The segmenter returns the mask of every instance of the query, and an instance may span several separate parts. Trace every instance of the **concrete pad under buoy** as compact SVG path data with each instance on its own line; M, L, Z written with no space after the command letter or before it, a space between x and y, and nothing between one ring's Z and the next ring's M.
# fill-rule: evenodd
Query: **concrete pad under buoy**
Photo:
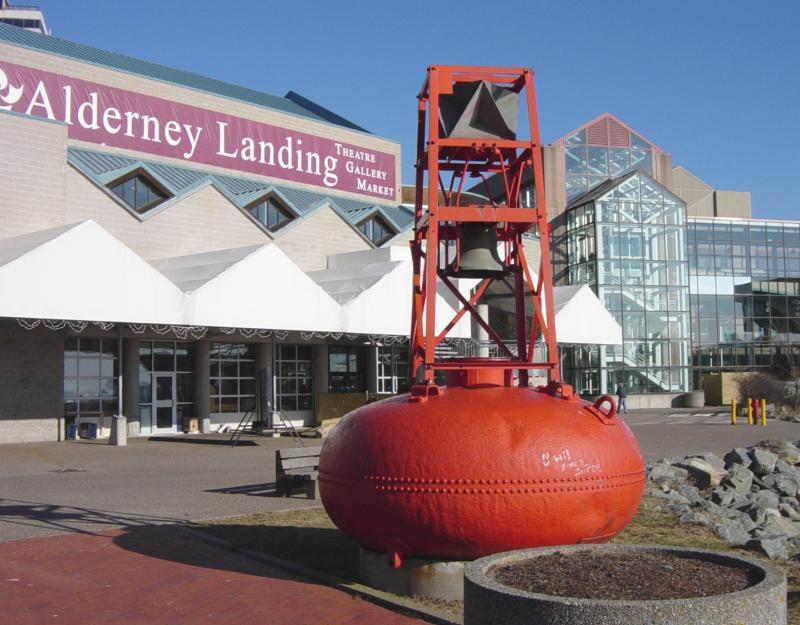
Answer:
M394 569L387 554L361 547L359 551L359 576L361 581L368 586L398 595L423 597L447 601L463 601L463 588L464 570L468 561L430 559L409 557L403 558L400 566Z

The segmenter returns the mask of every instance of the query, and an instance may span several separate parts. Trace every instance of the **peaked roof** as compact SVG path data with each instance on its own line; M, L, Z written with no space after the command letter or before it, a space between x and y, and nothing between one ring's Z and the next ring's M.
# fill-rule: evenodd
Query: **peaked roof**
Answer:
M654 149L660 152L665 152L660 147L633 128L609 112L606 112L578 127L551 143L554 145L559 145L564 143L568 139L582 130L587 130L587 134L594 133L598 137L604 137L604 140L598 140L596 145L609 145L623 147L629 147L625 143L625 133L631 133L649 144ZM590 137L588 143L595 143Z
M66 225L9 238L3 240L3 244L0 248L0 267L14 261L37 248L71 230L79 225L79 223L75 223Z
M165 66L156 63L108 51L68 40L42 34L6 24L0 23L0 41L97 65L214 94L318 121L335 124L355 130L366 131L345 119L304 98L290 97L291 92L285 97L276 96L194 73Z
M593 201L597 200L610 191L618 187L634 177L644 178L661 189L663 193L668 194L677 201L685 204L685 201L664 185L660 183L646 173L640 170L633 170L614 178L609 178L570 201L565 210Z
M207 171L103 152L68 146L67 157L69 162L99 186L104 187L109 183L138 168L146 170L176 198L194 191L203 184L211 183L236 206L244 208L273 191L299 216L305 215L324 203L330 204L349 222L354 226L374 212L380 213L399 232L408 228L413 220L413 211L400 205L384 205L360 200L328 195L289 185L279 184L257 179L212 173Z
M187 292L195 290L224 272L260 248L262 245L253 245L244 247L220 250L183 256L160 259L149 261L154 267L182 290Z

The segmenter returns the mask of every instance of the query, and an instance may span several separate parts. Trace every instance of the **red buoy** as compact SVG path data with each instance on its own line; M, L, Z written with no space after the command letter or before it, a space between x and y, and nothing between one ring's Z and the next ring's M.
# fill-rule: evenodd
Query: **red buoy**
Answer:
M319 467L320 492L325 509L339 528L365 546L391 554L396 566L400 556L469 559L511 549L606 540L623 529L635 514L644 486L644 466L639 447L608 396L593 404L577 398L561 380L554 322L553 275L532 69L430 66L419 97L414 236L411 245L413 267L409 365L412 394L369 404L349 414L335 427L323 445ZM483 303L489 305L489 287L499 281L514 303L515 340L506 342L477 309ZM466 313L485 334L475 353L443 355L436 349ZM444 324L436 316L436 302L440 289L460 303L458 313ZM538 234L540 256L536 275L529 268L523 241L531 232ZM486 181L487 199L461 193L468 177ZM529 136L517 137L519 104L525 98ZM522 183L531 185L536 201L521 206ZM530 388L531 374L548 379L547 387ZM491 192L488 176L505 195L498 202ZM466 295L460 280L478 280ZM437 374L447 375L447 387L439 388Z
M408 556L467 559L518 548L603 541L623 530L634 516L644 485L644 466L638 445L625 423L614 412L613 404L596 406L566 393L566 397L530 388L500 387L449 388L425 401L409 401L408 394L367 405L349 414L335 427L324 444L320 460L320 492L324 506L337 527L363 545L376 550Z

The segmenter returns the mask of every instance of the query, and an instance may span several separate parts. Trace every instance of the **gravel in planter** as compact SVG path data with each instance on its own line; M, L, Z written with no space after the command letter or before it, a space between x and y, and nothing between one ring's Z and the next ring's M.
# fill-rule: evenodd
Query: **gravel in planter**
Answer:
M507 552L479 559L466 566L464 625L735 625L786 625L786 578L781 570L738 555L668 547L605 544L552 547ZM537 573L540 558L543 562L542 576ZM507 574L512 585L500 581ZM536 582L530 589L518 587ZM680 587L672 590L664 589L672 585ZM666 567L679 567L675 573ZM604 570L611 577L604 580ZM684 596L669 596L673 592Z
M580 552L567 554L559 553L497 566L487 571L488 576L505 585L528 592L567 597L624 600L671 599L716 595L742 590L760 581L762 577L751 569L744 569L727 564L704 561L694 558L662 553L639 552L627 553L604 553Z

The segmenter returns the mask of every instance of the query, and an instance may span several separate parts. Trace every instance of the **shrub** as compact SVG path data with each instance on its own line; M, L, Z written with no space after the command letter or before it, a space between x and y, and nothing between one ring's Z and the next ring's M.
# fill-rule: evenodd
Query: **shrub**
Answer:
M751 373L739 379L738 384L740 397L744 401L749 397L755 399L765 399L769 403L775 404L777 406L787 403L787 396L785 383L766 373Z

